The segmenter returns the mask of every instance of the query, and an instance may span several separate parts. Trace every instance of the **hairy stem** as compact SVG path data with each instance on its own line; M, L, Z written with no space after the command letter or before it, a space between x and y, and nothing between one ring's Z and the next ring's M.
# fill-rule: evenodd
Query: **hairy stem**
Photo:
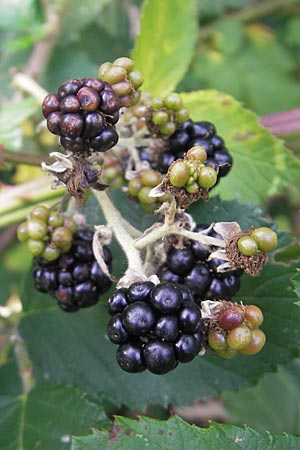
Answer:
M146 278L140 253L134 245L134 240L128 230L128 225L125 226L125 220L116 208L106 191L102 191L92 190L92 191L102 210L108 225L111 227L114 234L125 254L128 261L128 267L127 272L139 275Z
M152 227L149 231L135 241L135 247L140 250L154 243L165 236L173 234L182 236L192 240L195 240L201 244L206 245L211 245L223 248L227 247L225 241L208 236L205 235L200 232L195 233L180 227L176 223L170 224L168 223L166 224Z

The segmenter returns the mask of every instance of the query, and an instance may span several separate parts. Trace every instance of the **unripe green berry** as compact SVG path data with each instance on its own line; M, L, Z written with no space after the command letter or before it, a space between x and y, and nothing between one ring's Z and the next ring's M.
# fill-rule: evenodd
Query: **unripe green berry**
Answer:
M77 225L75 221L72 217L68 216L63 216L63 226L71 230L72 234L73 233L77 230Z
M182 100L179 94L175 93L169 93L164 99L164 103L166 107L174 111L177 111L181 109L183 105L182 102Z
M146 170L141 173L141 179L143 186L155 187L156 186L161 182L161 175L160 173L150 169L148 170Z
M43 252L45 248L46 244L42 241L40 240L36 240L29 238L27 242L27 248L30 253L34 256L40 256Z
M138 71L131 71L128 75L128 77L132 83L135 88L139 88L143 83L144 79L142 73Z
M35 240L43 240L47 235L47 224L43 221L39 219L29 219L27 223L27 231L29 238L31 238Z
M186 158L190 160L195 160L200 162L203 163L206 161L207 157L207 153L205 149L201 146L193 146L188 150L186 154Z
M104 79L103 78L108 70L109 69L112 67L112 63L111 62L107 62L102 64L99 66L98 72L98 75L100 79Z
M159 128L160 133L164 135L168 136L172 134L176 131L176 126L174 122L168 122L163 125L162 124Z
M151 107L154 109L160 109L164 107L164 101L162 97L154 97L151 101Z
M228 348L223 350L217 351L218 356L219 356L225 359L231 359L236 356L238 355L238 351L233 349L233 348L228 347Z
M62 226L64 222L64 218L62 214L58 213L59 212L52 211L48 219L48 225L52 227L57 227Z
M185 108L180 108L175 114L175 119L178 124L182 124L183 123L187 120L189 119L189 111Z
M20 224L17 229L17 236L20 242L24 242L28 240L29 236L28 237L28 232L27 227L28 223L27 221Z
M142 187L138 194L138 198L140 203L146 205L151 205L157 202L155 197L150 197L149 195L152 188L150 187L145 186L143 187Z
M124 67L118 66L111 66L105 73L103 77L103 80L106 81L111 84L119 83L121 81L125 80L127 76L127 72L125 68L124 70Z
M194 194L198 193L199 189L199 184L198 186L197 182L193 182L193 183L185 187L186 191L190 194Z
M61 247L60 248L60 253L64 253L68 251L69 251L72 246L72 242L69 243Z
M154 112L152 119L153 123L154 123L159 126L163 125L167 123L169 118L168 114L164 111L156 111L158 112Z
M278 238L276 233L271 229L267 227L262 227L255 229L251 234L251 235L256 241L259 249L263 251L271 251L275 249L277 247L278 243Z
M222 333L219 331L215 330L211 330L208 335L208 343L210 348L215 351L219 351L227 349L228 347L226 340L226 336Z
M217 173L213 167L207 166L203 166L200 170L200 172L198 178L198 185L201 187L209 189L215 185L217 181Z
M43 221L47 222L50 212L49 208L43 205L38 205L32 209L29 215L30 218L35 219L33 218L39 219Z
M245 236L241 236L238 240L237 244L240 252L241 253L246 256L251 256L257 253L258 249L258 246L256 241L253 237L246 235Z
M41 255L43 259L50 262L55 260L59 258L61 252L60 251L57 247L52 247L47 245Z
M143 184L140 178L134 178L130 180L128 184L128 191L129 195L134 196L132 197L137 197L139 192L143 186Z
M127 95L131 93L132 89L132 88L129 82L125 80L122 80L112 85L112 87L116 94L121 97Z
M175 187L184 187L187 182L190 176L190 172L189 168L186 163L182 160L176 160L172 165L169 170L169 180L171 184Z
M243 325L240 326L235 328L229 331L228 335L227 336L227 343L230 348L234 349L239 351L247 347L250 343L252 339L252 332L247 326Z
M134 61L131 59L127 57L120 57L115 60L114 59L113 65L116 66L120 66L126 69L127 72L131 72L133 70L134 66Z
M53 243L59 248L63 247L68 244L72 241L73 234L70 229L67 228L63 226L61 227L57 227L53 230L51 238Z

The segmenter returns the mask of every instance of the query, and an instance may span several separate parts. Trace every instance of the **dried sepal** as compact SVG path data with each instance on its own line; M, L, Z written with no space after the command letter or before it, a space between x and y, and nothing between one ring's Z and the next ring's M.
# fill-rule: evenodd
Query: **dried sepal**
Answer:
M235 269L239 268L244 269L247 274L254 277L259 275L264 265L268 259L267 253L263 251L259 251L255 254L251 256L246 256L241 253L238 248L238 240L243 236L250 236L254 228L253 226L249 231L241 232L234 232L229 235L226 241L226 254L230 260L232 268Z
M95 230L93 238L92 246L94 255L100 267L103 272L111 281L115 282L116 280L110 272L105 262L103 249L103 245L107 245L110 244L112 237L112 232L110 228L101 224L100 226L95 226Z

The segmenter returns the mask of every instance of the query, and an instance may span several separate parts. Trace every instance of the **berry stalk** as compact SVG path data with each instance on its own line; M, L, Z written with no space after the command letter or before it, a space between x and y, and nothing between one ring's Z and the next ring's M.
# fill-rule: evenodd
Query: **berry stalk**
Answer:
M154 228L148 233L144 235L137 239L135 243L135 247L140 250L152 244L161 239L165 236L173 234L182 236L187 238L198 242L201 244L219 247L223 248L227 247L225 241L199 233L196 233L185 229L177 225L177 223L169 224L170 223L165 223Z

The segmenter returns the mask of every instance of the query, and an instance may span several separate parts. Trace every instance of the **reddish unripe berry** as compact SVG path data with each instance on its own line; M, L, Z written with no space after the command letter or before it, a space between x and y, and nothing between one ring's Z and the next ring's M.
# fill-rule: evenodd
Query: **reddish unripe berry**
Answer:
M245 309L245 319L247 319L254 327L258 327L262 324L264 319L263 314L260 308L254 305L247 305Z
M224 310L220 313L219 320L219 324L222 329L227 330L231 330L239 326L243 323L244 319L244 315L243 311L239 308L235 307L231 307Z
M261 351L261 350L265 344L266 340L266 338L265 334L262 330L258 329L254 329L252 332L252 339L250 343L244 348L241 351L242 354L251 356L256 354Z

